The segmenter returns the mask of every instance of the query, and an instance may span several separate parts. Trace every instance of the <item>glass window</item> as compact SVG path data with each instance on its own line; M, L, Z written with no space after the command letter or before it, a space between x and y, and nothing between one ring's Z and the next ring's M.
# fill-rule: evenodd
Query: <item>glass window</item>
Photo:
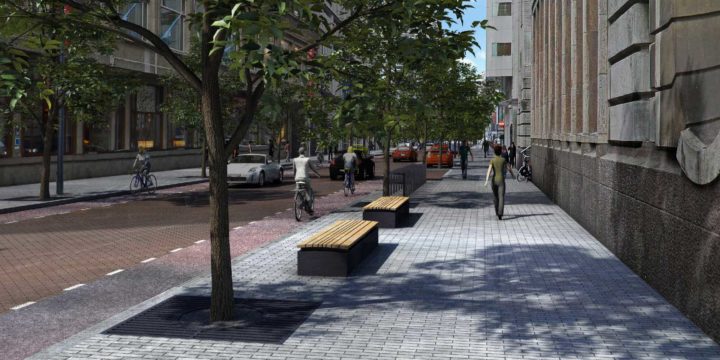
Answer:
M493 43L493 56L511 56L511 43Z
M120 15L122 19L133 23L145 27L147 26L147 22L146 3L141 1L136 1L128 3L120 12Z
M510 2L500 2L502 3L498 3L497 14L497 16L510 16L512 15L511 11L511 7L512 3Z
M110 120L96 124L86 125L83 128L83 153L102 153L111 151L110 146Z
M181 51L184 50L183 46L184 44L183 39L184 17L183 0L163 0L160 12L160 37L173 49Z
M162 2L162 6L169 9L182 13L184 9L183 6L183 0L163 0Z

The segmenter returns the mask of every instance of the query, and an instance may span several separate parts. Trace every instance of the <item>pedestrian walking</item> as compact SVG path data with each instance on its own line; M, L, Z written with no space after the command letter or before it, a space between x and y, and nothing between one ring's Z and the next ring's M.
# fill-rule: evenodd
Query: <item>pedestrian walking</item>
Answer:
M285 139L284 142L284 149L286 156L286 157L285 161L288 162L290 161L290 144Z
M474 162L474 156L466 139L459 148L459 155L461 160L461 164L462 178L465 179L467 178L468 154Z
M511 142L511 144L508 148L509 162L511 167L516 168L516 147L514 142Z
M268 142L268 155L270 159L272 159L274 154L274 143L272 139L269 139Z
M509 165L509 156L507 147L504 145L502 145L501 151L501 155L505 160Z
M484 139L482 145L482 146L484 153L484 157L487 158L488 153L489 149L489 145L490 145L488 140L486 139Z
M512 169L507 162L502 156L502 147L499 145L494 145L494 151L495 157L490 162L487 172L484 186L487 186L492 173L492 188L494 199L495 212L499 220L502 220L504 210L505 182L506 172L508 169L514 178L514 175Z

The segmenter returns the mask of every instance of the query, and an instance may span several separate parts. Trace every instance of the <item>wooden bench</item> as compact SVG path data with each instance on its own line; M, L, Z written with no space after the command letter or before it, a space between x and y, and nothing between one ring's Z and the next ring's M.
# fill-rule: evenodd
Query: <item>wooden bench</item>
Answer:
M378 223L374 221L356 220L339 220L298 244L298 275L325 276L348 276L355 267L378 246Z
M378 221L380 228L396 228L408 220L409 216L409 197L399 196L383 196L363 207L363 219L365 220Z

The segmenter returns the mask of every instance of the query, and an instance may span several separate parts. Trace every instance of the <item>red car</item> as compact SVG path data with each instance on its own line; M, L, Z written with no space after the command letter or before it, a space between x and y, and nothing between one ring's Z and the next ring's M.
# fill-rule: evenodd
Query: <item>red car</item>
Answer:
M400 146L395 149L392 154L392 158L394 162L403 161L407 161L416 162L418 157L417 152L410 147L406 146Z
M445 166L449 168L453 168L453 154L449 150L447 144L444 144L442 148L442 158L441 158L439 146L437 144L432 146L432 147L426 158L426 164L428 167L437 166L439 162L441 166Z

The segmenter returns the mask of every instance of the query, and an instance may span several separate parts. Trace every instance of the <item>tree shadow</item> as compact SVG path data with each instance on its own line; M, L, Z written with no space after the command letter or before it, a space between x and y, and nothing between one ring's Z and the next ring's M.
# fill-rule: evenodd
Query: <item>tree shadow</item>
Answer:
M511 215L507 215L503 216L503 221L510 220L512 220L520 218L536 216L544 216L555 215L552 213L539 213L537 214L523 214Z
M493 206L492 196L475 191L447 191L443 192L439 192L419 194L412 199L417 203L419 203L418 207L434 207L460 209L464 209L479 208L489 206Z
M395 247L385 246L360 265L354 276L339 280L298 278L274 281L264 276L264 283L254 283L253 277L235 284L238 293L305 300L321 301L325 314L345 314L349 311L372 308L374 312L396 312L400 309L417 313L451 313L475 324L469 336L479 341L502 342L506 350L517 354L532 353L542 357L569 357L594 358L600 353L611 352L618 360L645 357L720 358L720 349L689 321L614 257L591 249L553 244L549 245L502 245L477 250L472 255L448 260L434 260L416 263L405 272L391 271L395 267L384 264L392 263Z

